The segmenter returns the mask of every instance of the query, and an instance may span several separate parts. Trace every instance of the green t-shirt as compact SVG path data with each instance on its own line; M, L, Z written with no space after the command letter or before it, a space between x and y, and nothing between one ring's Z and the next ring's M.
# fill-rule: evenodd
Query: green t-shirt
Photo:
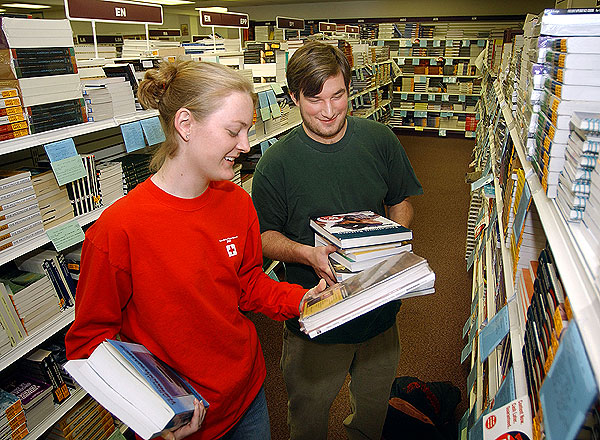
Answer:
M366 210L370 210L385 215L385 207L401 203L406 197L421 194L423 190L398 139L392 131L384 125L369 119L348 117L347 129L343 138L335 144L323 144L315 141L307 136L302 126L297 127L267 150L257 165L253 180L252 197L259 218L261 232L272 230L280 232L292 241L314 246L314 232L308 224L311 217ZM332 343L357 343L365 341L390 328L395 322L395 318L401 303L397 301L385 305L315 338L317 342ZM286 262L287 281L311 288L317 284L318 278L311 266ZM297 318L286 322L289 329L300 336L308 337L300 331Z

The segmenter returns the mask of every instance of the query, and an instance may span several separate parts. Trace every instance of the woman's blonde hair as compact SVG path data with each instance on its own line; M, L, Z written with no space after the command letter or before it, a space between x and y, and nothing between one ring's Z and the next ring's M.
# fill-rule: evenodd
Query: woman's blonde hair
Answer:
M224 98L235 92L248 93L256 104L256 96L253 91L253 84L237 72L229 67L215 63L190 61L177 61L173 63L163 61L158 69L148 70L139 85L137 95L139 101L144 108L158 109L162 126L165 133L166 139L155 152L150 165L151 170L157 171L168 157L172 157L177 149L177 134L174 127L174 118L177 111L181 108L187 108L196 120L200 122L219 108Z

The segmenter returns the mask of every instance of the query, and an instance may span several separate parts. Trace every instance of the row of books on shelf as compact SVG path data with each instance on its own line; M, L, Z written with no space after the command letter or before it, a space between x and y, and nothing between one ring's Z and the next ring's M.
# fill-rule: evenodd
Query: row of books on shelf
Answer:
M80 258L80 246L65 255L54 250L44 249L34 251L0 267L0 335L2 342L0 349L0 356L9 352L16 346L57 318L68 308L73 307L75 303L76 281L78 277L78 266Z
M476 66L467 62L459 62L455 64L449 63L444 59L440 58L439 60L432 58L428 59L416 58L401 58L398 59L398 65L401 74L416 75L433 75L456 76L477 76L477 70Z
M575 169L582 171L590 170L591 162L595 163L597 153L585 152L579 148L588 134L570 122L575 112L600 112L600 83L598 79L598 65L600 34L596 24L600 15L597 11L572 10L569 14L569 19L576 19L570 27L550 25L557 17L568 15L551 10L547 10L538 16L529 15L525 21L523 37L515 41L513 77L507 78L509 95L518 108L525 108L524 112L516 112L517 128L523 144L548 196L561 199L561 205L567 209L567 219L577 220L582 202L581 196L586 187L577 180Z
M407 110L395 110L389 121L390 126L399 128L408 127L423 127L441 129L450 129L463 130L469 132L475 132L477 125L477 120L474 115L462 114L442 117L439 113L428 112L426 116L416 116L412 111L410 115Z
M481 91L481 81L478 79L473 80L460 78L458 81L456 77L439 77L416 76L412 77L403 77L395 81L394 87L394 91L409 94L420 94L437 93L459 95L478 95ZM451 98L443 95L434 99L444 101L450 101Z
M96 162L94 154L80 155L87 175L59 187L51 167L26 167L19 170L0 170L0 251L20 245L43 235L49 229L73 218L93 211L101 207L106 207L132 189L151 174L149 168L150 154L131 154L119 157L113 157L106 161Z

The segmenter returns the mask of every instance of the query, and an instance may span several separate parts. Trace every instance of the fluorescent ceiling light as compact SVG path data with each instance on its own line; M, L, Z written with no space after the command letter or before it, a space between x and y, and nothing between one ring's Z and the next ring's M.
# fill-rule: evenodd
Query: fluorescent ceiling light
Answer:
M8 3L6 4L2 4L3 7L13 8L28 9L44 9L51 8L51 6L45 5L32 4L22 3Z
M194 2L193 1L183 0L140 0L140 2L147 3L158 4L170 6L184 5L189 4L193 4Z
M222 7L200 7L194 9L198 11L205 10L215 12L228 12L228 8Z

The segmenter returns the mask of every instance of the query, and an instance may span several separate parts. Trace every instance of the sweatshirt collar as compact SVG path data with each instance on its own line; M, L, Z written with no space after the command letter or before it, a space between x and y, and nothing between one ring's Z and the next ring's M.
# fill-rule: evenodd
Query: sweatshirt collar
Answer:
M207 205L211 200L213 196L214 190L213 186L215 182L210 182L208 188L199 196L191 199L181 198L170 194L164 191L154 184L149 177L143 184L145 190L149 192L151 196L161 203L175 209L183 211L192 211L200 209Z

